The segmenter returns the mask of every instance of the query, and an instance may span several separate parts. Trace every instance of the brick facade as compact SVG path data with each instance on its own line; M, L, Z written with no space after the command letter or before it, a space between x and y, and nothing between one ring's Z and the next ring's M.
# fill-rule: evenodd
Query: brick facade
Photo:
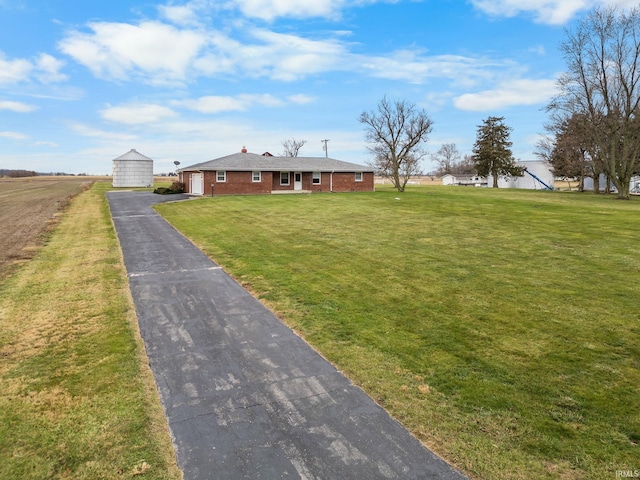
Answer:
M253 172L249 171L226 171L225 181L218 181L217 171L204 171L204 190L203 195L207 196L214 195L226 195L269 194L273 192L295 190L295 172L289 172L289 185L282 185L280 172L260 171L260 181L254 181ZM374 172L361 172L361 181L356 181L356 172L322 172L320 176L320 183L313 184L313 172L298 172L301 177L301 190L311 192L361 192L374 191ZM191 193L190 175L197 172L182 171L180 180L184 182L187 193Z

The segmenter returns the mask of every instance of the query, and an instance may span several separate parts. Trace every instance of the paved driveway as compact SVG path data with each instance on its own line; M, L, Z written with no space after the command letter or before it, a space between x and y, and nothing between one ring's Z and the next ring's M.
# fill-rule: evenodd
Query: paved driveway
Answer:
M424 447L364 393L319 355L151 208L153 204L183 197L157 195L145 192L117 191L107 193L112 216L123 253L141 332L167 418L179 464L186 480L215 479L359 479L462 479L466 478Z

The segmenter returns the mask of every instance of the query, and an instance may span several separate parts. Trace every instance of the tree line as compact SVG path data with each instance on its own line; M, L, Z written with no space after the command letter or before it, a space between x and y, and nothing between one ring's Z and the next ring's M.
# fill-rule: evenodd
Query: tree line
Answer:
M388 178L399 192L403 192L411 176L419 174L421 160L428 154L424 146L433 127L433 122L425 110L418 110L415 104L402 100L391 101L384 97L379 103L376 110L361 113L359 120L365 127L365 136L370 145L368 149L373 157L371 164L378 173ZM439 164L439 174L454 173L473 173L483 176L493 175L493 187L497 188L499 176L519 176L523 174L522 168L517 166L511 150L512 143L510 139L511 128L504 123L504 117L489 116L477 129L477 137L473 150L473 155L462 156L454 144L444 144L439 151L430 157Z
M631 178L640 172L640 8L636 7L626 10L619 10L615 8L595 9L579 23L574 30L569 31L560 48L567 65L567 70L558 81L559 92L546 108L552 116L546 127L547 135L539 144L539 155L549 161L558 175L583 177L588 176L594 177L594 192L599 190L598 179L602 173L615 186L619 198L629 199Z
M38 172L25 170L5 169L0 169L0 177L5 176L3 177L16 178L29 177L38 176L39 174Z
M594 9L572 30L568 30L560 48L568 69L558 80L558 93L546 107L551 119L545 126L546 134L537 147L537 156L550 162L554 175L580 178L593 177L596 191L600 174L604 174L618 192L618 198L629 199L632 176L640 174L640 7L623 10L612 7ZM419 173L421 160L427 155L425 147L434 124L425 110L418 110L415 104L401 100L391 101L384 97L374 110L362 113L358 119L365 127L365 135L372 158L370 164L381 174L390 179L398 191L403 191L410 177ZM493 186L497 187L499 176L521 176L524 170L516 165L511 151L510 128L504 122L504 117L490 116L479 125L472 155L462 157L453 144L444 144L431 158L437 162L440 173L476 173L482 176L493 175Z

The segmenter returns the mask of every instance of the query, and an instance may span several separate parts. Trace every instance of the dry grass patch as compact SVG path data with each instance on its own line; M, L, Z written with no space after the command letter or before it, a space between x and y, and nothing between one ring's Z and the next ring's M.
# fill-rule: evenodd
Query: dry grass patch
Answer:
M114 233L104 195L105 184L98 184L74 199L45 245L30 262L0 284L0 381L3 387L0 393L0 478L121 479L131 478L176 479L180 477L174 458L166 424L139 336L120 252Z

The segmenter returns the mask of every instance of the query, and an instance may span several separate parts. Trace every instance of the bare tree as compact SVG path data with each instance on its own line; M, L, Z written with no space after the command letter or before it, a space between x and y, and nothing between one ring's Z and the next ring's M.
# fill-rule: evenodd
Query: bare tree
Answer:
M477 171L475 167L475 163L472 155L465 154L463 158L458 162L454 166L452 169L452 173L457 174L477 174Z
M379 103L375 111L363 112L358 120L365 125L366 139L371 145L367 148L372 153L374 158L371 164L380 174L390 179L397 190L403 192L410 177L420 172L420 162L427 152L422 148L421 144L426 142L432 129L433 122L424 110L416 110L415 105L404 101L398 101L390 102L385 96Z
M579 23L573 31L569 31L561 47L568 71L559 78L560 92L547 109L570 117L574 114L583 114L589 122L589 134L593 142L591 156L601 161L604 172L612 181L618 192L618 198L629 199L630 179L639 166L640 150L640 59L640 7L635 7L626 11L619 11L615 8L597 9L593 11Z
M306 140L298 140L293 138L282 141L281 143L284 149L284 150L281 156L286 157L297 157L300 150L307 142Z
M455 143L451 143L449 144L443 144L439 150L434 154L431 155L431 159L437 163L439 168L438 169L440 175L451 174L456 165L460 163L461 155L457 148Z

